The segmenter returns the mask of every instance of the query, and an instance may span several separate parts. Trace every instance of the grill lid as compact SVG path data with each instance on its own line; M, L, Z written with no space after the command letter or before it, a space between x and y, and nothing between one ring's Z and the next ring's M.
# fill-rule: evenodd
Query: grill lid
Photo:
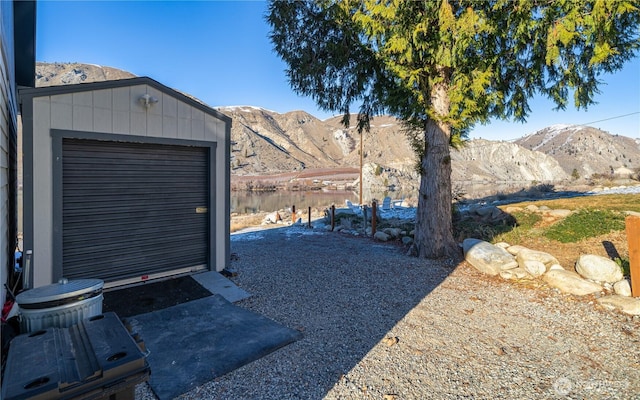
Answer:
M104 282L99 279L82 279L70 281L63 277L58 283L48 285L39 287L25 291L17 295L16 298L18 305L43 303L61 300L69 298L78 298L85 294L90 294L96 292L101 292Z

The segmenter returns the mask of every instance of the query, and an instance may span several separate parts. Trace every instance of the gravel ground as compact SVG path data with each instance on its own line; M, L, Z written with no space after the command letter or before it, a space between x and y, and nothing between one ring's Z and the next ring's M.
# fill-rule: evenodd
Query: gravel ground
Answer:
M239 369L184 394L180 399L477 399L640 399L640 320L598 308L591 299L564 295L542 286L511 283L483 275L464 262L458 265L422 260L406 256L402 247L338 233L321 233L300 227L289 227L232 235L231 250L239 256L230 267L239 273L232 281L254 296L236 304L262 314L284 325L304 332L302 339ZM147 384L136 387L136 399L154 399Z

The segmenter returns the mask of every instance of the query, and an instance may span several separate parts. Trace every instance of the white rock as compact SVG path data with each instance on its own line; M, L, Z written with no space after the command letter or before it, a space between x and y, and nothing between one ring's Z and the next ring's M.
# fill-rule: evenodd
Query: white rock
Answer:
M581 296L596 293L602 291L602 287L595 283L585 280L576 273L571 271L553 269L542 275L542 279L551 286L558 289L562 292Z
M535 212L539 211L539 207L535 205L531 204L525 207L525 211L526 210L530 212Z
M629 281L625 279L622 280L617 282L613 285L614 291L617 295L619 295L627 297L631 297L632 293Z
M640 299L628 297L617 295L611 295L613 296L608 296L597 299L598 303L607 308L612 309L618 310L626 314L633 315L640 315Z
M559 218L565 218L573 213L572 212L571 210L561 209L556 209L554 210L549 210L544 213L552 217Z
M385 242L389 240L389 235L381 231L377 231L374 235L374 239Z
M401 230L397 228L387 228L383 230L383 231L392 238L399 238Z
M538 277L542 275L546 272L546 268L545 264L540 261L536 260L524 260L522 263L518 261L518 265L534 277Z
M586 255L581 255L576 262L576 271L585 278L600 282L605 282L614 283L623 279L623 275L620 267L612 260L601 256L588 254Z
M495 246L500 247L506 249L508 249L511 245L505 242L499 242L494 244Z
M508 280L513 279L518 279L529 278L532 276L526 270L520 267L515 268L507 270L504 270L500 272L500 276L504 279Z
M544 264L547 269L554 264L559 264L559 261L555 257L550 254L545 252L527 249L523 249L517 253L516 258L519 264L524 267L524 263L527 261L538 261Z
M559 264L554 264L549 267L549 270L564 270L564 268Z
M279 213L277 212L273 212L266 215L263 221L263 223L270 223L274 224L278 222L278 221L282 221L282 218L281 218Z
M477 269L482 272L491 275L498 275L501 271L516 268L518 265L514 257L505 250L490 243L477 239L468 238L464 240L462 245L466 260Z
M517 255L520 251L525 250L529 250L528 248L520 245L512 245L505 249L508 251L508 252L514 255Z

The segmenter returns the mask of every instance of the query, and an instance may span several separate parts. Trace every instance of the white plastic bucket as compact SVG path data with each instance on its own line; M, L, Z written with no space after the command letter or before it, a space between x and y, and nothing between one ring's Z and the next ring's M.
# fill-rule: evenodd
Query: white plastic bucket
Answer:
M102 295L103 281L98 279L86 279L70 281L63 278L58 283L28 290L19 294L16 298L19 308L21 333L30 333L51 327L66 328L78 323L83 319L102 314L103 293Z

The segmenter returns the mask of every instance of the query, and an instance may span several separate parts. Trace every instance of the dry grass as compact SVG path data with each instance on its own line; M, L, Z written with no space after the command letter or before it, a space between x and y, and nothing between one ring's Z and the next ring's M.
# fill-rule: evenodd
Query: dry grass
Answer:
M597 209L617 211L633 211L640 212L640 196L626 194L617 194L613 195L585 196L561 199L546 200L528 201L519 203L509 204L509 206L518 207L525 207L530 204L534 204L539 207L544 206L554 209L568 209L572 210L585 209Z
M246 228L260 226L262 223L267 213L257 213L244 215L235 214L231 216L230 232L232 233Z
M629 253L627 237L624 230L614 231L601 235L584 239L573 243L564 243L546 238L543 233L551 225L558 223L561 219L544 217L525 232L511 232L509 236L513 243L533 249L547 252L555 256L560 262L562 266L568 269L573 268L578 257L583 254L593 254L605 257L628 259ZM640 212L640 196L634 195L598 195L561 199L532 201L510 204L506 207L519 207L523 208L529 205L546 206L552 209L589 210L608 210L621 212L628 211Z

